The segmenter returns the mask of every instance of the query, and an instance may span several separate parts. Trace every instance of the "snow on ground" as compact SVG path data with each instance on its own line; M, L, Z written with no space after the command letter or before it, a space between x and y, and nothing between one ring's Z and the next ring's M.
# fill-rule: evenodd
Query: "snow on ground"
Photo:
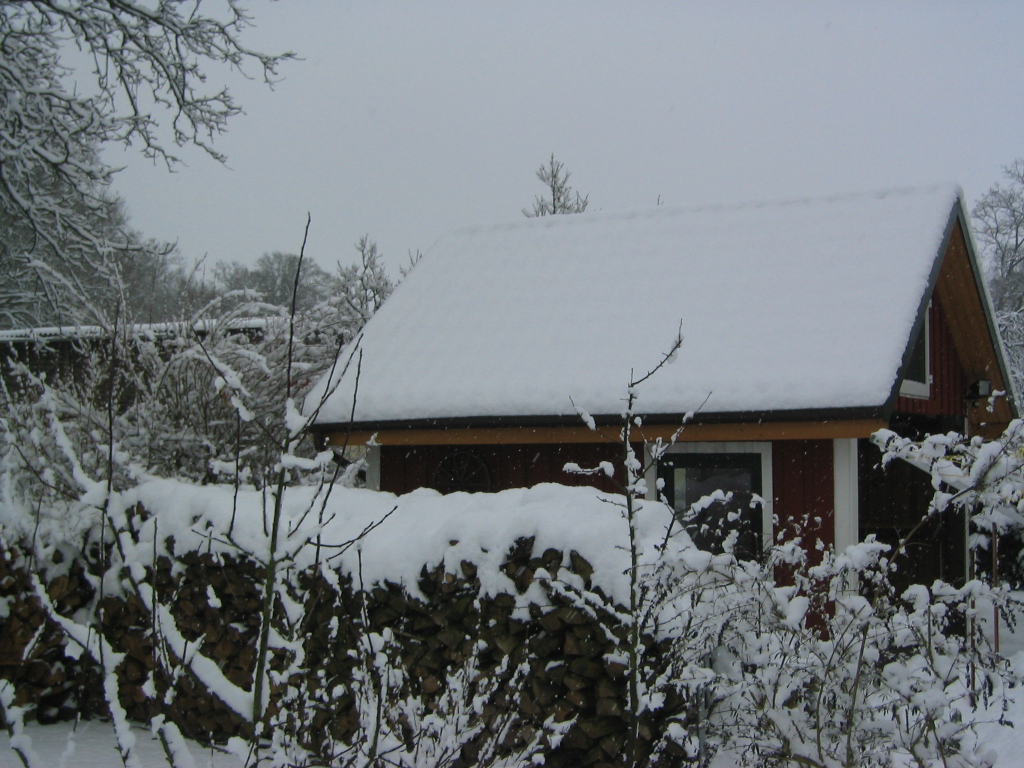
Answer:
M1019 686L1008 694L1011 700L1004 718L1016 726L1008 727L998 723L999 712L992 712L990 717L978 716L977 739L981 754L989 756L995 760L994 765L998 768L1024 765L1024 690ZM1015 668L1019 671L1024 670L1024 652L1019 652L1010 658ZM1014 638L1016 644L1022 636L1019 631Z
M1016 724L1014 728L1002 726L995 722L986 723L978 726L978 743L991 752L996 758L995 766L998 768L1019 766L1024 765L1024 693L1018 689L1016 699L1007 715L1007 719ZM1019 657L1019 661L1024 661Z
M87 722L79 724L73 740L73 751L69 751L69 736L73 730L70 723L46 726L28 725L27 732L33 740L33 747L47 768L114 768L120 765L113 729L109 723ZM1019 689L1007 715L1009 720L1018 724L1016 728L1005 727L993 722L982 725L978 730L978 740L996 759L995 768L1013 768L1024 764L1024 692ZM244 768L238 757L214 752L190 741L190 750L198 768ZM142 768L154 768L166 765L158 742L150 737L148 730L137 728L137 752ZM10 750L8 736L3 732L0 736L0 768L22 768L16 753ZM735 768L738 764L730 755L722 754L713 761L713 768Z
M103 722L81 722L75 730L71 722L45 726L31 724L26 729L42 765L48 768L114 768L121 765L112 724ZM141 768L152 768L167 765L159 742L152 737L147 729L135 728L136 748ZM237 757L215 752L189 741L189 747L197 768L242 768L242 763ZM9 748L9 736L4 731L0 737L0 768L21 768L21 763L16 753Z

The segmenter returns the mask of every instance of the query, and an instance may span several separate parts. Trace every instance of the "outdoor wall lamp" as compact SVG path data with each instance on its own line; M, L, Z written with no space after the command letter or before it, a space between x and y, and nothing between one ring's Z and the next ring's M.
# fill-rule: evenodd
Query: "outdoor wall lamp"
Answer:
M966 399L976 401L980 399L986 399L992 396L992 384L991 380L983 379L978 379L969 386Z

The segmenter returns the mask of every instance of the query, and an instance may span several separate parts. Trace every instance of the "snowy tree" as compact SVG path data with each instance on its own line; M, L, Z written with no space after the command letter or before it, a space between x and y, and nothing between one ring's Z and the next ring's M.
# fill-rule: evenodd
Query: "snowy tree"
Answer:
M0 220L0 296L0 328L11 328L41 325L39 306L43 288L30 264L28 243L32 240L26 241L27 232L20 232L7 221Z
M1018 391L1024 383L1024 276L1024 159L1019 159L1004 169L1005 185L997 182L982 196L973 209L975 235L983 251L989 287L997 313L997 321L1009 358L1008 362Z
M553 152L547 164L542 164L536 173L538 179L547 187L550 198L538 195L531 208L523 208L523 214L528 217L536 217L560 214L571 214L585 212L589 202L589 195L582 196L567 183L572 173L566 170L563 163L555 159Z
M124 245L115 253L102 257L92 253L85 261L61 263L62 255L58 247L39 239L30 222L24 218L0 212L0 283L4 301L0 302L0 327L14 328L31 326L68 325L85 318L92 320L114 314L114 308L123 303L129 310L139 307L151 311L165 293L160 279L166 277L174 259L171 246L146 239L129 226L129 220L122 200L103 195L97 201L97 208L87 215L96 235ZM62 236L59 247L66 247L69 241Z
M235 308L240 315L185 324L178 334L162 337L121 324L84 349L90 353L72 380L52 380L16 365L12 384L0 379L0 400L4 405L0 465L5 503L65 510L81 521L85 537L100 534L94 551L130 564L135 519L117 506L117 495L147 476L157 475L229 480L237 490L247 483L263 489L263 529L268 537L256 547L233 546L260 566L263 575L257 653L250 688L246 691L228 682L212 662L188 648L166 602L145 578L144 570L127 568L116 577L99 580L100 603L107 587L134 596L153 619L155 664L170 681L186 669L251 725L253 746L264 734L271 684L270 655L292 658L298 653L293 622L274 627L274 606L283 601L292 617L295 599L280 575L292 565L295 553L315 539L323 520L315 500L292 528L281 527L287 488L299 482L319 482L321 499L327 498L335 481L351 478L360 465L352 465L343 475L330 450L315 452L309 435L313 417L300 415L297 406L314 380L333 366L341 340L317 327L315 313L297 314L295 297L303 260L299 251L288 313L244 324L247 304ZM35 576L40 603L51 621L100 666L107 708L118 732L119 748L126 765L134 764L131 739L116 683L116 668L124 656L112 650L104 636L104 612L99 608L71 619L61 615ZM180 733L161 716L152 725L164 742L169 763L178 767ZM234 512L224 539L233 542Z
M196 316L206 307L210 307L219 294L214 283L205 279L202 261L187 266L176 252L166 253L152 252L123 257L118 264L118 270L123 288L123 299L129 319L135 323L180 322Z
M3 257L2 271L45 284L45 291L83 320L106 322L104 309L88 300L83 274L118 284L117 263L121 256L148 248L118 225L108 199L114 171L99 155L108 144L139 145L144 155L173 167L180 163L174 152L187 145L198 146L219 161L224 159L211 143L240 108L228 91L210 85L210 65L244 69L254 66L269 83L285 56L266 55L246 47L240 36L251 20L235 0L226 0L210 12L198 0L170 0L146 7L109 0L65 3L0 1L0 176L0 221L21 233L18 247ZM69 64L71 57L88 63L86 69Z
M991 290L997 310L1012 312L1024 309L1024 159L1019 159L1004 169L1005 185L997 182L982 196L973 209L976 236L985 254Z
M369 235L365 235L355 244L360 258L355 264L346 267L338 265L338 278L342 287L342 294L345 304L351 312L353 318L361 327L377 310L394 289L395 285L388 275L382 262L382 256L375 242L369 239ZM410 254L410 271L419 259Z
M335 314L334 323L350 339L377 310L394 289L395 283L388 274L378 245L365 234L355 245L359 257L354 263L346 265L339 262L333 274L308 261L302 265L296 296L296 310L300 315L315 310L322 316L332 308ZM237 301L257 299L262 303L286 309L290 306L299 258L293 254L273 252L260 257L253 268L238 262L220 262L214 266L214 280L221 295L234 292ZM410 254L410 271L415 262Z
M253 267L249 267L237 261L228 263L220 262L214 266L214 278L220 290L225 292L250 290L256 292L262 302L281 307L289 307L300 258L296 255L276 251L261 255ZM326 300L340 289L338 282L326 271L310 260L301 266L297 297L297 311L303 312Z
M254 270L238 264L228 265L228 280L211 299L211 287L190 279L189 273L171 259L158 263L145 259L135 272L132 263L120 267L127 277L124 293L130 310L137 300L135 311L109 329L92 329L81 336L70 353L75 374L40 379L37 372L16 364L12 369L10 391L0 390L0 404L38 401L45 394L70 421L67 427L74 440L81 439L80 453L95 451L89 434L111 430L125 457L148 473L203 482L231 482L239 478L261 486L268 481L263 475L284 449L288 428L280 419L284 402L300 403L310 385L334 366L341 345L352 341L394 287L382 264L377 246L364 236L359 243L360 261L332 275L298 256L280 253L263 257ZM146 320L170 321L163 327L149 328L131 323L144 312L146 295L155 314ZM59 464L50 445L39 459L41 464ZM293 449L306 458L313 456L312 445L304 442ZM119 471L113 475L119 490L131 484ZM193 312L187 303L205 299L202 306ZM115 412L106 413L112 398Z

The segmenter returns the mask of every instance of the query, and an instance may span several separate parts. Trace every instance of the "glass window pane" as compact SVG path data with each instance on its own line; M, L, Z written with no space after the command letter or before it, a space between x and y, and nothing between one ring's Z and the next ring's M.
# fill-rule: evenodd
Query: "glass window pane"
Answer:
M907 370L904 378L915 382L928 383L927 350L927 325L922 329L916 341L907 365Z
M658 476L665 482L664 492L697 546L716 553L723 552L728 541L738 558L747 559L759 558L761 547L761 507L753 502L753 496L761 493L761 454L671 454L661 460ZM695 503L719 490L732 495L728 500L714 502L698 510L691 509Z
M677 511L687 508L703 497L710 495L718 489L726 493L735 492L755 493L753 473L750 468L736 467L706 466L704 467L676 468L676 488L675 493L677 501L676 507ZM680 506L679 501L684 502Z

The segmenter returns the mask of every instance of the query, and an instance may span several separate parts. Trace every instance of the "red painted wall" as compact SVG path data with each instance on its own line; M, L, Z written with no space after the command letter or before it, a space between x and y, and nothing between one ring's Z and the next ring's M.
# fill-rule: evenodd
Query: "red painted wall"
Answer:
M595 485L603 490L615 492L620 488L603 475L584 477L563 473L564 463L572 461L589 468L601 461L611 461L621 473L621 458L618 446L611 444L582 444L577 445L522 445L383 447L381 454L381 489L400 494L421 487L432 487L434 470L444 457L452 451L471 451L485 462L489 470L492 490L531 486L543 482L557 482L569 485ZM818 539L826 546L834 544L834 487L833 444L831 440L787 440L773 442L773 479L774 509L779 521L776 531L792 536L799 529L805 542L813 549Z
M898 397L896 408L897 413L931 415L949 415L966 416L966 405L964 399L967 381L956 352L944 309L936 295L929 310L930 372L932 380L929 399Z
M454 452L468 452L479 458L487 468L490 478L490 490L495 491L523 487L530 487L540 483L553 482L569 485L591 485L608 492L620 492L620 486L602 474L591 476L572 475L563 471L565 463L573 462L584 468L596 467L600 461L611 461L619 475L614 480L623 483L621 448L613 443L602 444L469 445L465 446L384 446L381 450L381 490L401 494L423 487L435 487L435 474L443 459Z
M820 540L825 548L834 545L834 475L833 444L832 440L790 440L772 442L772 460L774 511L778 521L775 530L786 538L800 535L805 546L811 551L817 551L816 542Z

